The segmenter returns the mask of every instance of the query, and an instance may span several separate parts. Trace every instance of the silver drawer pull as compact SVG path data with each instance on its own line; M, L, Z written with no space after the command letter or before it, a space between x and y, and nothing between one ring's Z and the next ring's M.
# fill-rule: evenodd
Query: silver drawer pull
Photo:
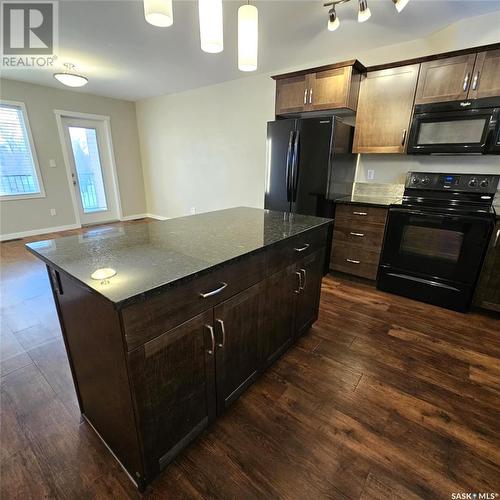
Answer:
M221 328L222 338L222 342L220 343L218 343L218 347L221 348L223 348L225 344L226 335L224 321L220 319L216 319L215 321L219 324Z
M355 260L347 258L346 261L353 264L360 264L360 261L359 260Z
M299 294L302 290L302 274L298 271L294 273L298 276L298 278L299 282L297 291L296 289L295 291L294 289L294 293Z
M302 268L301 267L300 272L303 277L303 281L301 291L305 290L307 281L307 278L306 269Z
M363 216L367 216L369 214L366 212L359 212L355 211L354 210L353 215Z
M305 244L304 246L300 248L296 248L294 249L295 251L300 253L301 252L305 251L306 250L310 247L310 244Z
M212 326L207 324L204 326L209 330L211 338L211 349L208 349L207 352L209 355L213 355L215 350L215 341L214 330Z
M227 283L221 282L223 284L220 287L212 291L205 293L201 293L199 294L201 298L208 298L213 296L216 295L224 290L228 285Z
M500 238L500 229L498 230L497 230L495 239L494 243L494 247L496 248Z
M363 237L365 236L364 233L350 232L349 234L353 236L359 237Z

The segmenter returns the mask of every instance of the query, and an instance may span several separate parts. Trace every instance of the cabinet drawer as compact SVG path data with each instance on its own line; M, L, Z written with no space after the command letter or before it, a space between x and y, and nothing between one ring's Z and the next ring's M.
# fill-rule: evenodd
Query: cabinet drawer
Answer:
M228 264L204 275L180 284L165 292L142 303L132 305L122 310L123 327L129 351L164 333L189 319L223 301L263 279L265 275L266 252L259 253L237 262ZM201 294L206 294L222 287L222 291L202 298Z
M369 223L364 223L360 220L341 219L336 221L334 231L334 241L351 245L368 248L374 251L380 251L383 240L385 226L379 224Z
M307 231L270 247L267 251L267 274L270 275L275 273L300 259L321 249L327 245L328 226L326 225L319 228Z
M335 218L336 222L353 221L360 221L363 223L370 223L385 224L387 213L387 208L376 207L354 204L339 204L336 208Z
M380 252L371 250L357 246L336 242L334 241L331 258L331 268L335 270L366 278L375 280L376 278L380 255Z

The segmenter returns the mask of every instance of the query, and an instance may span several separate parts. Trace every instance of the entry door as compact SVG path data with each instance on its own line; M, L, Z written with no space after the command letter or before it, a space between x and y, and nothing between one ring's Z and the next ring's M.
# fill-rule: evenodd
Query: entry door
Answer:
M94 224L118 219L117 198L117 192L111 164L111 145L106 130L106 125L105 121L67 117L63 117L62 121L64 137L64 144L69 162L72 184L75 191L80 220L81 224Z

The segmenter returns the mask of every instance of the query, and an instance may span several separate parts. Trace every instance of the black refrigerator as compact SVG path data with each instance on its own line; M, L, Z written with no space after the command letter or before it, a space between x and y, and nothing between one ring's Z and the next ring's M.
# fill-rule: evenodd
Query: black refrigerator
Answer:
M285 212L320 216L333 218L335 209L334 200L351 194L356 165L356 155L351 153L354 128L337 117L286 119L269 122L267 127L268 165L265 199L265 208Z
M294 213L334 218L335 214L335 205L334 200L351 194L356 170L356 155L352 154L352 143L354 128L337 117L324 117L276 120L268 123L267 131L268 159L265 201L265 209L283 211L285 215ZM325 263L325 273L329 268L329 251Z

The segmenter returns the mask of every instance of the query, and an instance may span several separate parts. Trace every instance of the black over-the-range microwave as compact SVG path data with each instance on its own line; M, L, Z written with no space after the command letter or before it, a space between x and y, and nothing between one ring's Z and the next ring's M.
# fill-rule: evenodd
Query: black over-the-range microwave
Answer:
M461 101L455 101L416 105L414 111L408 142L407 153L414 154L500 154L500 97L493 97Z

